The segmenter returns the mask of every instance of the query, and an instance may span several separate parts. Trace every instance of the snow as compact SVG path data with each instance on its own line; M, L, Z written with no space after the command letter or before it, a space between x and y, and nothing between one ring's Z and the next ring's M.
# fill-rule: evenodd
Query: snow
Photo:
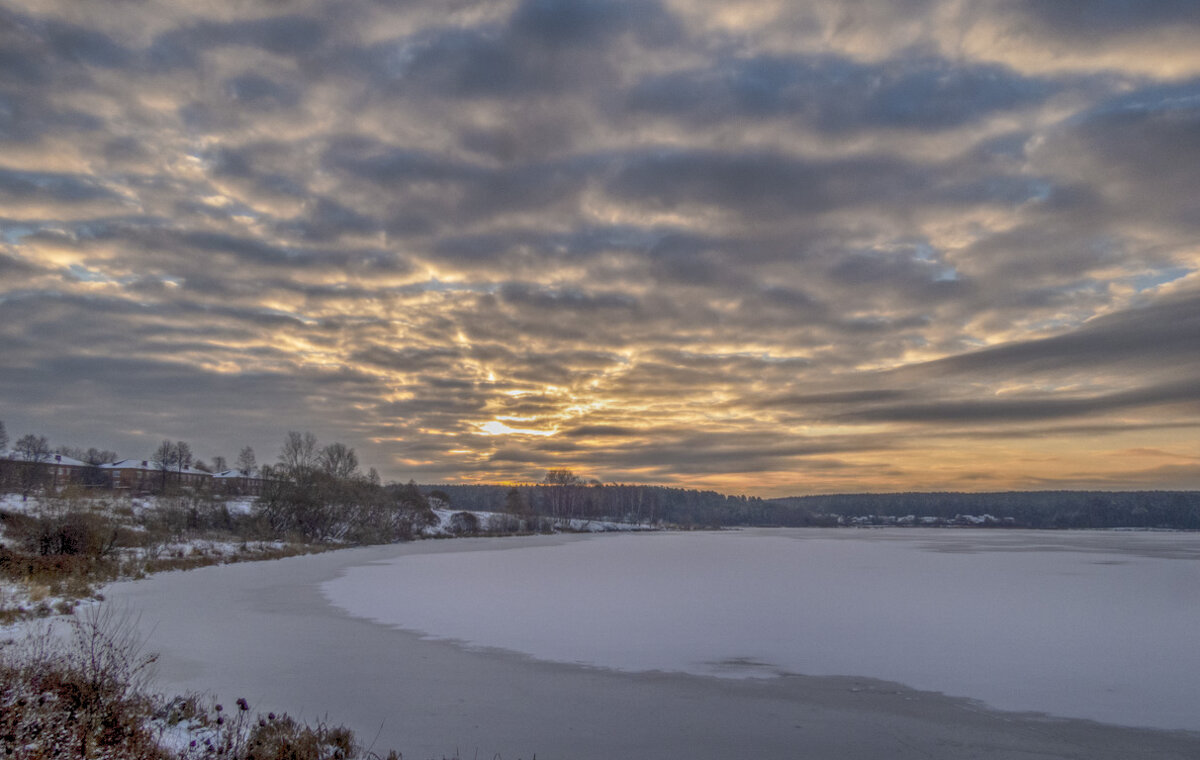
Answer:
M1037 532L882 528L870 531L772 530L634 535L515 550L501 544L464 553L416 555L352 567L321 586L330 602L351 615L476 648L509 650L544 660L632 671L670 671L722 677L773 677L788 673L869 677L986 701L993 707L1164 728L1200 729L1200 651L1192 644L1200 623L1200 536L1185 533Z
M121 524L126 531L142 533L145 529L139 521L146 515L166 506L160 497L106 494L93 498L70 500L32 495L25 499L19 494L0 494L0 510L27 515L58 514L73 507L100 510ZM184 540L155 543L139 547L123 547L119 550L120 560L137 563L144 560L167 559L209 558L219 563L253 559L254 555L284 549L289 545L284 541L249 542L237 539L222 539L193 535ZM69 610L73 603L70 599L50 595L47 589L28 588L20 584L0 582L0 610L19 610L27 614L47 614ZM575 519L556 522L555 530L575 532L603 532L653 530L652 526L605 521ZM463 511L449 508L433 509L438 522L419 531L422 538L446 538L460 535L453 529L453 516ZM479 531L506 532L513 519L510 514L481 511L474 511ZM229 497L224 503L232 515L247 515L253 512L255 497ZM4 538L3 527L0 523L0 543Z
M256 497L236 497L226 500L226 507L231 514L240 515L246 515L251 514Z
M434 508L433 512L438 518L438 524L424 527L419 534L424 538L452 537L457 535L451 527L451 521L454 514L466 512L475 516L480 532L506 532L506 527L514 518L512 514L486 511L457 510L449 508ZM555 530L583 533L626 532L658 530L652 525L599 520L571 519L555 521Z
M124 459L114 463L103 464L99 466L101 469L114 470L126 470L153 471L157 468L147 460Z

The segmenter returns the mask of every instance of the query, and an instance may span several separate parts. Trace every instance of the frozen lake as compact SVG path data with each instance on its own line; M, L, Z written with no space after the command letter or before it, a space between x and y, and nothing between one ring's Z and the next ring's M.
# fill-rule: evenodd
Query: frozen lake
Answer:
M1173 533L892 529L884 530L771 530L623 535L545 545L497 542L468 551L405 554L351 566L319 586L326 599L349 615L475 648L510 650L540 660L638 672L663 671L729 678L772 678L783 674L860 676L980 700L996 708L1089 719L1121 725L1200 730L1200 653L1194 639L1200 628L1200 535Z

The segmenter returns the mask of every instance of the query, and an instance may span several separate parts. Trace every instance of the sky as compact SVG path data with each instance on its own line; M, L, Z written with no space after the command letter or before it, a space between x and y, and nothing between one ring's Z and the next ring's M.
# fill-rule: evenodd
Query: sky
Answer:
M290 429L349 444L386 479L432 482L530 482L559 467L605 482L655 483L767 496L857 491L1200 488L1200 6L1192 0L601 1L591 0L226 0L6 0L0 7L0 417L12 439L33 431L57 445L94 446L146 458L162 439L187 440L197 456L234 458L248 444L269 464Z

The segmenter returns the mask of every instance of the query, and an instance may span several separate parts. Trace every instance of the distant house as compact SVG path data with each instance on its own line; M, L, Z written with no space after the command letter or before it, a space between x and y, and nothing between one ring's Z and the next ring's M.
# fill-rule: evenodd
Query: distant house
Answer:
M53 454L44 465L48 472L48 482L55 489L64 487L73 483L83 482L84 473L90 465L79 460L60 454Z
M154 463L148 460L125 459L114 463L101 465L100 469L109 474L108 484L112 489L140 493L158 491L165 485L173 485L202 491L212 486L212 473L187 466L180 469L170 469L165 472Z
M236 469L215 473L188 466L163 471L155 462L145 459L125 459L111 463L93 465L62 454L51 454L47 460L37 463L26 463L12 451L0 451L0 489L17 484L23 476L21 468L32 466L39 470L36 489L57 490L69 485L105 488L135 494L160 492L165 486L212 493L227 496L260 496L265 482L256 471L246 475Z
M212 474L212 486L214 493L227 496L261 496L264 480L251 471L247 474L235 468Z
M145 492L154 490L161 486L163 480L161 471L150 464L148 460L125 459L114 463L100 465L100 469L109 474L109 486L114 490L123 490L133 492Z
M0 452L0 485L12 485L22 480L29 483L36 483L35 488L56 490L72 484L84 482L84 474L90 465L79 460L60 454L50 454L44 461L26 461L20 453L10 450ZM33 473L25 468L36 468Z
M168 482L175 482L184 487L200 490L209 488L212 483L212 473L185 465L181 470L172 471L168 476Z

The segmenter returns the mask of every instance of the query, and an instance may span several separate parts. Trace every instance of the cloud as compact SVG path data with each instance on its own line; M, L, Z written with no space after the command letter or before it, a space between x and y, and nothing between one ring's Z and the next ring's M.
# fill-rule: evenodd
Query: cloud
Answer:
M1200 390L1194 382L1189 381L1094 396L1073 396L1062 394L1045 398L1011 398L992 400L952 401L888 405L846 413L838 416L840 420L867 422L889 421L931 423L1026 422L1033 420L1042 421L1170 404L1194 404L1200 401Z
M166 436L223 454L247 441L269 453L286 427L344 441L391 479L537 479L547 467L569 467L604 479L641 480L771 494L969 484L990 488L1093 477L1112 451L1141 451L1129 482L1184 482L1188 472L1168 469L1195 432L1200 253L1196 248L1199 73L1192 4L1052 3L859 2L621 3L520 0L511 3L307 2L276 4L91 3L69 8L20 0L0 12L0 352L0 402L8 429L41 429L59 441L140 451Z
M1195 352L1188 350L1200 340L1200 294L1185 293L1124 311L1097 317L1076 330L1046 338L1012 343L958 355L911 367L901 372L924 376L969 373L1015 376L1026 374L1061 371L1096 372L1116 367L1149 373L1170 369L1195 369L1198 362Z
M198 66L203 54L209 50L232 46L252 46L280 56L300 56L309 55L326 41L328 27L315 18L299 14L285 14L279 16L231 21L206 20L172 29L159 35L145 52L147 63L157 69L176 70Z
M49 172L17 171L0 169L0 197L10 202L31 202L45 201L63 203L79 203L97 200L108 200L115 199L115 195L89 177L62 173Z
M1163 27L1200 26L1200 9L1185 0L1150 0L1133 4L1119 0L1090 0L1086 2L1043 3L1036 0L1021 0L1010 4L1013 11L1027 16L1057 35L1085 40L1125 35Z
M878 129L941 130L958 127L1009 110L1038 103L1053 94L1057 84L1023 76L1002 67L990 65L957 65L941 59L921 58L866 65L847 57L828 56L735 58L713 61L708 67L653 76L639 83L629 93L630 109L682 119L694 123L771 118L797 119L826 134Z

